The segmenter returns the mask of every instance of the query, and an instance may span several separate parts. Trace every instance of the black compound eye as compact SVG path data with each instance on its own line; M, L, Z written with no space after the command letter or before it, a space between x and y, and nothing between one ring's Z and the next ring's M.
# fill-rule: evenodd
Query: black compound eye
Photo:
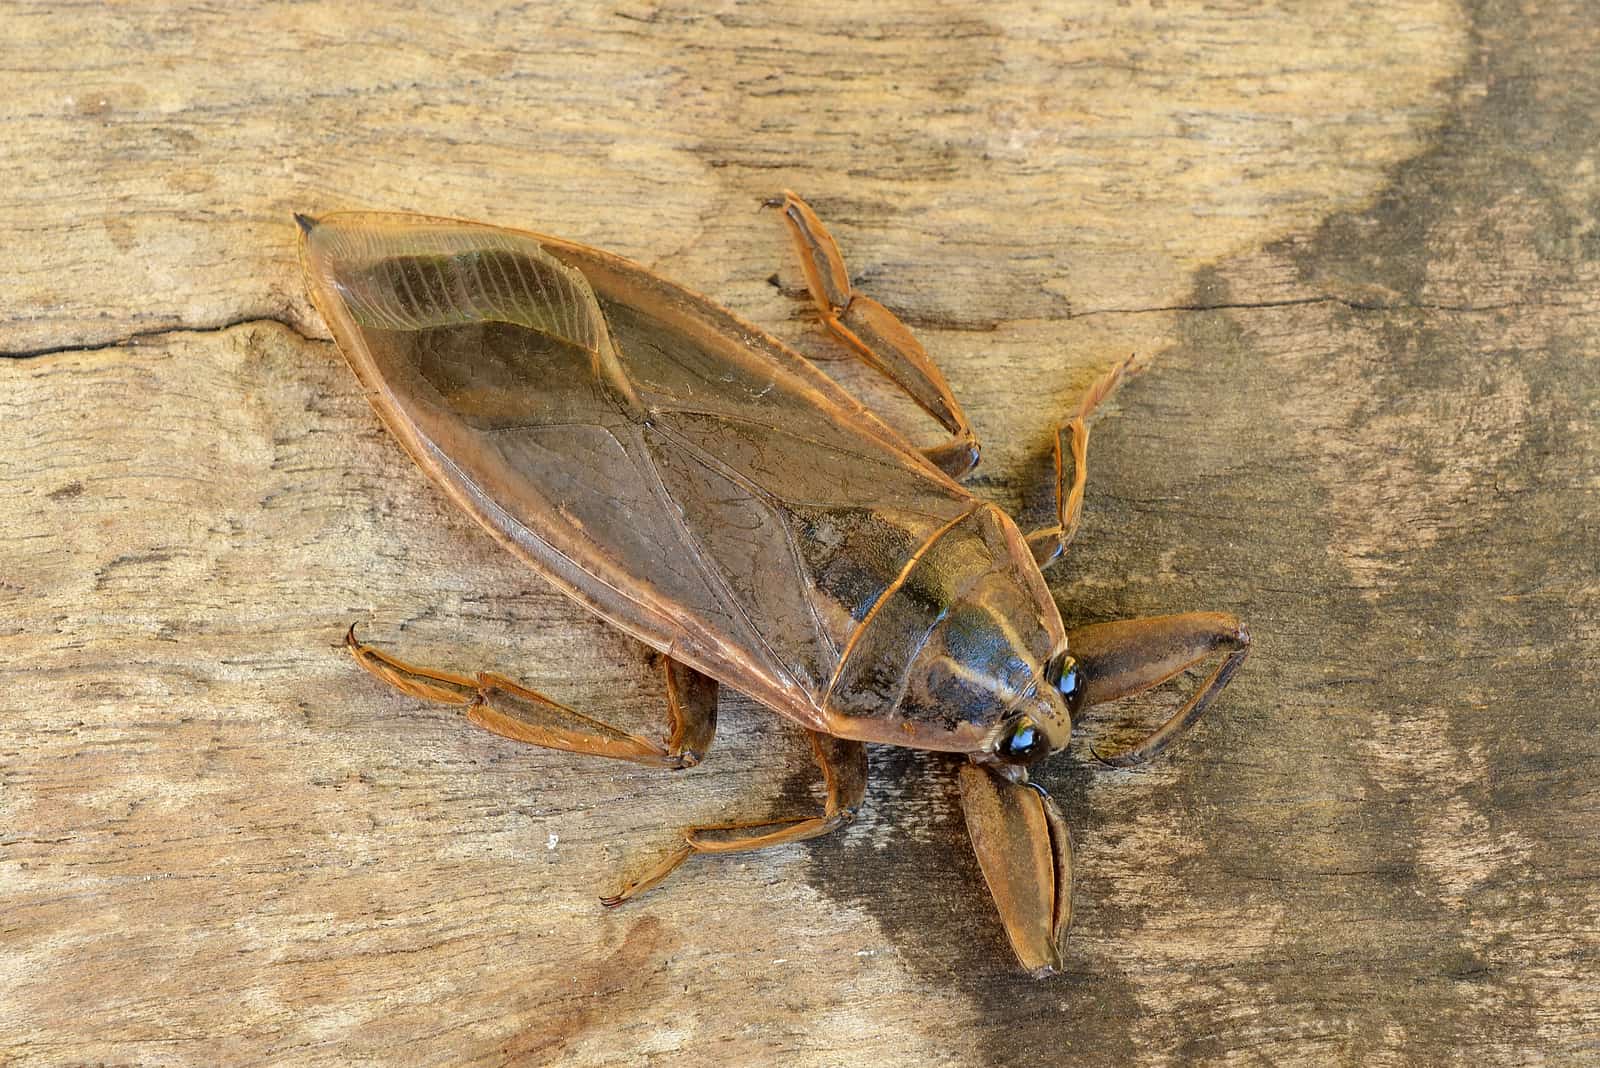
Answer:
M1083 705L1084 689L1082 674L1076 660L1063 652L1048 663L1044 674L1046 681L1060 692L1071 714L1076 715Z
M1009 763L1023 765L1032 763L1048 754L1049 743L1044 731L1029 716L1023 715L1014 720L996 748L996 755Z

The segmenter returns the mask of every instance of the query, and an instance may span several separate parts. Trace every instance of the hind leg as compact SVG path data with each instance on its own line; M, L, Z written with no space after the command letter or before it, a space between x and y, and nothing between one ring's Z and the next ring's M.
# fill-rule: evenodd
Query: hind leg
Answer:
M357 663L376 677L409 696L464 708L468 721L502 736L547 748L620 759L652 766L679 769L693 766L702 759L714 736L718 687L716 681L668 657L663 664L669 734L663 743L635 735L583 714L500 675L483 671L471 677L450 672L417 667L357 640L352 626L345 641Z
M932 462L954 478L962 477L978 464L980 444L939 368L900 319L872 298L853 292L837 243L807 203L795 194L786 191L782 199L768 203L781 207L811 294L828 329L877 371L889 378L953 436L944 444L921 450Z

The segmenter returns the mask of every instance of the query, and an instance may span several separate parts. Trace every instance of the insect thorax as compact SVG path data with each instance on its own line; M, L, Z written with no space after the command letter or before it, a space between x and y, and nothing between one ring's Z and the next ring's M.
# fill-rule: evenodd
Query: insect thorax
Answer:
M837 716L876 721L872 726L854 724L862 735L930 748L970 750L1041 675L1042 666L1063 643L1061 622L1029 552L1009 518L992 505L983 504L937 533L915 556L861 624L846 649L826 699L827 710Z

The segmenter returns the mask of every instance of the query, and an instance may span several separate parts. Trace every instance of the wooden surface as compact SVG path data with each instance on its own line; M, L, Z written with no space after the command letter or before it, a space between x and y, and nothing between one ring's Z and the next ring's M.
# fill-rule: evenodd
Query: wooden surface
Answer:
M1600 362L1600 16L1589 0L914 4L821 6L620 3L606 6L64 5L1 3L0 235L0 524L0 1062L23 1064L1579 1064L1600 1061ZM1080 871L1067 977L1037 984L1017 975L965 841L946 759L875 749L869 810L837 838L756 857L695 861L642 902L608 913L595 900L692 821L798 810L816 795L798 732L731 694L709 762L681 776L527 749L379 688L337 648L352 619L400 654L513 672L592 712L646 727L659 700L638 650L564 603L449 507L380 428L301 290L289 213L351 207L414 209L544 229L635 257L827 358L765 198L786 186L804 192L836 229L860 286L906 316L947 371L987 445L978 485L1007 506L1037 506L1050 427L1099 371L1130 351L1151 357L1096 424L1085 525L1053 586L1070 622L1206 607L1249 620L1256 653L1208 719L1160 765L1130 774L1086 763L1081 743L1042 774L1073 823ZM1092 716L1085 737L1126 736L1161 712L1150 701Z

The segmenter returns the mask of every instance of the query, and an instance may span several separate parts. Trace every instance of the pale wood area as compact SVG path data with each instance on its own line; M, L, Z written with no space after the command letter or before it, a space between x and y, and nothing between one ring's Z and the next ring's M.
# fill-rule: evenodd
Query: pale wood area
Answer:
M497 5L463 0L391 12L360 5L0 5L0 353L0 478L0 1062L24 1064L1287 1064L1584 1063L1600 1059L1600 362L1600 16L1590 2L1062 2L971 5ZM1017 975L963 835L948 760L876 749L867 813L838 838L743 859L696 860L642 901L608 913L595 900L692 822L799 809L816 791L799 732L732 694L708 762L678 775L525 748L383 690L338 649L350 621L400 655L516 674L587 710L652 730L660 696L638 649L572 608L449 507L379 426L300 288L290 211L405 208L540 229L628 254L829 359L764 197L800 190L835 229L860 286L903 314L944 367L986 444L977 484L1008 507L1040 504L1049 428L1102 369L1131 351L1150 357L1095 424L1085 525L1054 586L1070 622L1198 608L1235 611L1252 624L1255 655L1208 719L1158 766L1132 774L1095 766L1078 745L1043 774L1074 826L1080 870L1067 978L1036 984ZM1092 738L1159 715L1148 703L1092 717Z

